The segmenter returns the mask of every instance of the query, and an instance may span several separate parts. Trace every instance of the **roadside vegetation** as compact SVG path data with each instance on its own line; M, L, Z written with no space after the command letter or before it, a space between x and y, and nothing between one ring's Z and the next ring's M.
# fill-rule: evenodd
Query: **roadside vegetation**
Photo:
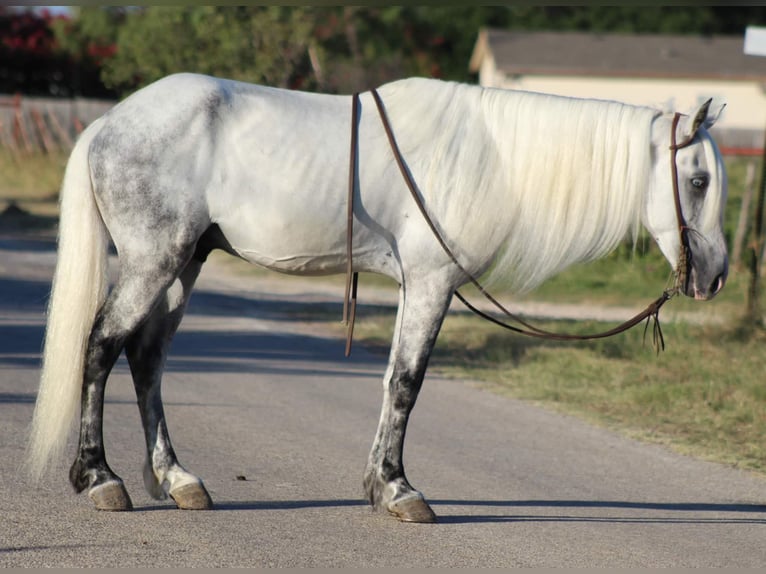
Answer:
M766 370L766 332L759 321L745 314L749 276L743 261L732 266L727 286L714 301L700 303L676 296L661 310L660 319L678 311L695 312L707 321L701 324L663 320L662 325L666 346L665 352L654 352L651 324L644 342L643 326L613 338L587 342L551 342L528 338L504 331L464 311L448 314L431 361L430 373L470 381L497 392L576 416L642 440L665 444L677 451L766 474L766 386L762 378ZM605 259L569 270L526 296L523 300L623 306L640 310L666 287L671 273L659 250L645 237L635 246L625 245ZM33 216L48 216L56 210L56 191L64 171L65 157L37 155L18 158L0 149L0 215L12 204ZM355 332L355 345L387 354L394 320L394 310L364 305L364 287L368 285L396 287L387 280L366 276L361 279L360 303ZM726 218L727 235L731 241L739 217L747 159L729 159L730 195ZM593 332L614 325L593 322L545 320L537 324L546 329L575 333ZM341 336L344 330L334 312L306 318ZM265 273L249 266L232 263L232 268L244 273ZM464 291L472 301L479 301L475 292ZM331 278L341 286L341 278Z
M26 204L46 202L55 204L69 152L62 152L51 155L42 153L24 154L11 152L8 148L0 146L0 201L6 202L13 201Z
M62 152L50 155L41 153L25 154L12 153L9 149L0 146L0 232L15 232L21 230L28 230L53 232L56 226L58 209L58 191L62 180L68 154Z
M546 342L506 332L467 313L452 313L446 318L428 372L475 382L498 393L533 402L648 441L665 444L681 452L751 470L766 472L766 387L761 376L766 370L766 332L734 318L723 325L698 325L663 322L666 351L656 353L651 344L651 325L644 341L643 326L609 339L584 342ZM393 312L371 316L360 310L355 331L356 343L381 353L387 353L393 322ZM578 334L591 333L613 325L592 322L544 321L535 323L546 329Z

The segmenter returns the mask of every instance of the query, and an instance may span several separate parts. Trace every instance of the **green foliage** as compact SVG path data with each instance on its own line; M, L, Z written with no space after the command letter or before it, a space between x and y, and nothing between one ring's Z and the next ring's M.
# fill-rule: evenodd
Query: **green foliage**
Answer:
M56 28L64 50L83 55L112 44L115 48L113 56L103 59L102 79L108 87L127 93L173 72L190 71L279 86L337 92L361 90L401 76L418 75L467 79L467 63L479 26L495 23L503 24L504 9L496 7L389 7L159 6L129 9L94 7L80 9L75 25Z
M329 66L337 66L336 58L340 57L340 68L345 69L346 77L337 78L332 84L342 91L349 91L349 75L357 73L355 89L382 83L396 77L417 75L457 80L469 80L468 63L479 29L483 26L505 26L508 22L506 8L485 6L387 6L383 7L346 7L334 16L342 19L343 33L327 37L326 50ZM354 68L349 74L349 64Z
M181 7L155 6L129 12L116 34L117 51L114 57L105 62L103 72L104 82L111 87L124 90L140 87L174 72L185 71L202 73L279 86L288 86L307 58L308 49L312 44L312 26L306 10L271 6L239 6L235 7L207 6Z
M125 94L165 75L181 71L201 72L247 81L331 92L348 92L365 89L400 77L418 75L461 81L471 80L467 67L479 29L487 26L520 30L571 30L605 32L706 34L742 34L746 25L766 20L766 7L607 6L324 6L162 6L124 7L95 6L76 8L74 22L58 22L55 26L57 42L74 59L91 60L101 66L104 84Z
M70 54L76 58L88 58L91 53L96 52L98 47L107 47L114 44L119 27L124 23L126 14L124 9L116 7L91 7L80 7L72 20L61 19L53 23L53 28L59 49Z
M73 95L84 95L90 97L104 97L105 91L98 77L98 68L90 61L80 61L67 51L59 49L58 35L53 31L65 29L71 22L65 15L54 16L47 9L33 10L28 7L12 6L0 6L0 93L9 94L20 93L28 96L69 97Z

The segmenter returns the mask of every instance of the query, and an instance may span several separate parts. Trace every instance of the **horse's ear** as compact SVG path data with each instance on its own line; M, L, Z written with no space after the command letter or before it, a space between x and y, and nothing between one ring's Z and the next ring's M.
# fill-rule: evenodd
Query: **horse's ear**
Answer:
M726 105L725 103L714 106L712 109L711 108L708 112L706 119L704 123L704 128L708 129L714 125L721 115Z
M718 120L726 104L722 104L715 106L711 111L712 97L699 106L693 113L689 115L687 121L684 122L683 135L687 138L691 138L698 130L701 126L708 130Z

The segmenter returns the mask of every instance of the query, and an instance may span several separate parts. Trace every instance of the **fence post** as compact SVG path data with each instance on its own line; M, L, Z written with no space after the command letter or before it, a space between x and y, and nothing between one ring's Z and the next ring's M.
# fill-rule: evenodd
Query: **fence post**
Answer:
M755 161L750 161L747 166L745 185L736 233L733 242L731 263L736 266L740 267L743 247L747 233L751 202L754 191L755 175Z
M764 322L761 317L759 299L760 257L763 250L762 239L762 231L764 204L764 197L766 193L766 135L765 133L762 155L762 162L761 179L759 188L755 215L753 240L751 244L752 254L750 269L751 274L748 292L747 309L748 318L756 325L760 325ZM766 57L766 27L752 26L746 26L743 53L747 55Z
M760 311L759 291L760 287L760 257L763 250L762 228L763 220L764 202L766 194L766 134L763 149L761 177L756 206L753 233L753 240L751 244L752 255L750 265L750 283L748 291L747 310L748 317L756 324L761 324L762 322Z

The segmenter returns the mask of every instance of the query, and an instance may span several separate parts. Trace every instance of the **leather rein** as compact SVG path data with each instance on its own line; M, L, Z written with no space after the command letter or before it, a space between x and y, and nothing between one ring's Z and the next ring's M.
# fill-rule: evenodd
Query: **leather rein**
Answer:
M681 114L676 112L672 120L670 154L675 209L679 228L680 250L673 287L666 290L642 311L614 328L593 334L579 335L556 333L535 327L507 309L488 292L473 275L464 268L445 241L431 219L417 191L417 187L407 169L395 138L382 101L377 91L373 89L371 93L375 101L390 147L403 178L415 203L442 249L468 280L493 306L509 319L522 326L512 325L478 309L456 290L455 295L469 310L481 317L501 327L526 336L552 340L589 340L609 337L626 331L645 320L644 338L651 318L653 322L653 344L657 352L666 348L659 320L659 311L664 304L682 289L686 289L691 263L691 254L688 241L688 227L682 211L678 179L677 151L691 144L695 133L681 143L676 143L676 133ZM353 223L353 201L358 162L359 94L355 93L352 99L351 136L347 211L347 233L346 237L347 257L346 284L343 314L343 321L347 326L345 356L350 356L356 310L358 272L353 271L352 251Z

